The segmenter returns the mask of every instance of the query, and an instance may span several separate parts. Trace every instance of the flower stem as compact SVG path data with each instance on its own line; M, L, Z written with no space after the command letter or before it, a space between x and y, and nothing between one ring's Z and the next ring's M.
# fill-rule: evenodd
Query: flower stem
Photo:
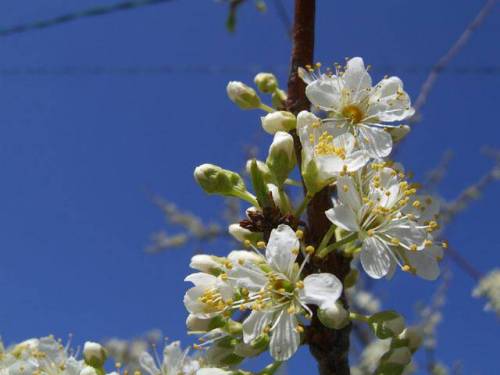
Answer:
M259 208L259 204L255 196L249 192L247 191L234 191L233 194L234 196L239 198L243 200L248 202L254 206L254 207Z
M362 321L360 322L368 323L369 321L369 317L364 315L352 312L349 313L349 318L352 320Z
M300 205L296 210L295 212L295 216L296 218L300 218L300 217L313 197L314 196L308 193L304 198L304 199Z
M339 248L357 239L358 235L358 233L353 233L339 241L336 242L320 250L318 254L318 257L323 258L327 256L330 252Z
M282 187L279 187L278 191L282 208L286 213L292 213L292 210L289 199L287 195Z
M275 112L275 109L263 103L262 102L259 106L259 108L266 112L270 113Z
M336 226L332 224L328 231L327 232L324 236L319 246L319 249L320 251L327 246L333 236L335 232Z
M257 374L260 375L273 375L278 370L282 363L283 362L277 361L267 366L261 371Z

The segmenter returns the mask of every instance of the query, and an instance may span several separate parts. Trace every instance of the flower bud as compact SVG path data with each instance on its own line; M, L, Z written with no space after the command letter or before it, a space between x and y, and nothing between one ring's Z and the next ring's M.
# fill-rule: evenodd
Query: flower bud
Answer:
M377 313L373 315L369 318L369 322L376 336L381 339L385 339L397 336L402 333L405 327L405 322L403 317L397 313L393 311L382 311L384 312Z
M278 185L282 185L287 178L289 174L294 168L296 161L294 150L294 141L292 136L286 132L278 131L275 135L272 143L269 149L269 154L266 163L270 170L277 180Z
M278 87L278 83L276 77L271 73L259 73L255 76L254 81L256 85L257 85L258 89L264 93L270 93L274 92L277 88Z
M268 334L263 333L256 338L250 343L251 347L257 350L264 350L268 347L270 340L270 338Z
M406 347L402 347L393 349L386 353L381 357L380 362L386 364L391 364L405 366L410 363L412 357L410 350Z
M218 258L208 255L203 254L199 254L191 257L190 268L203 272L211 274L219 272L221 268L221 264L215 260Z
M90 366L98 369L102 368L106 360L107 356L106 352L102 345L98 343L94 342L87 341L84 345L83 352L83 356L86 364Z
M257 160L255 159L256 166L263 178L264 178L265 182L270 182L272 179L271 173L268 167L263 161ZM251 159L247 161L246 166L246 171L250 176L251 172L251 168L254 161L254 159Z
M349 322L349 315L347 310L343 306L341 302L338 301L333 304L328 304L319 308L317 313L318 317L322 324L329 328L336 329L340 329L346 326Z
M408 327L396 338L392 340L391 347L395 348L396 347L407 346L413 354L419 348L422 343L423 339L423 334L422 330L418 327Z
M241 82L235 81L230 81L227 86L227 93L230 99L242 109L255 109L260 107L261 101L255 90Z
M235 191L239 191L242 192L246 190L245 185L241 177L237 173L224 169L212 164L204 164L197 167L194 172L194 176L199 185L208 193L211 194L234 195Z
M263 235L259 232L253 232L245 228L241 227L239 223L235 223L230 225L229 224L228 230L229 234L234 237L237 241L242 242L248 240L251 242L256 242L262 239Z
M285 111L276 111L271 113L270 113L265 116L261 117L261 123L263 128L266 132L270 134L274 134L278 131L289 131L296 128L296 117L292 113Z
M228 254L227 259L232 263L248 262L255 263L261 263L263 260L262 256L261 256L256 253L252 251L242 250L233 250Z

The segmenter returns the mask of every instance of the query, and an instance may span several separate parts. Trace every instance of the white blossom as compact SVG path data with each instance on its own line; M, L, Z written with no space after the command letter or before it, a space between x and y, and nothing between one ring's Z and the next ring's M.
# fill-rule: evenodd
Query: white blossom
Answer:
M321 307L325 307L336 302L342 292L342 284L335 276L327 273L318 273L310 275L302 280L301 274L304 263L300 267L296 260L300 250L300 243L295 233L289 226L281 225L273 230L260 263L250 262L240 262L235 264L228 274L231 280L241 288L245 296L239 304L239 308L252 310L250 314L243 323L243 338L245 343L249 343L263 334L269 334L271 338L270 343L270 354L277 360L283 361L289 359L296 351L300 343L300 333L304 330L299 323L298 317L305 313L312 315L306 304L314 304Z
M500 269L494 269L481 279L476 287L473 292L473 296L477 298L484 297L488 299L488 302L485 307L485 310L490 311L494 311L500 317Z
M416 187L401 179L402 173L381 164L373 163L358 173L339 177L337 183L338 199L334 199L333 203L334 207L326 212L328 219L344 231L355 233L361 244L360 260L365 271L373 278L380 278L387 275L391 276L397 264L405 271L410 271L428 279L436 278L439 272L437 265L437 260L441 255L437 249L430 248L433 244L430 234L438 225L434 221L430 221L426 224L413 214L406 211L408 203L418 208L422 203L417 200L409 200L416 194Z
M379 83L372 87L372 80L360 57L356 57L347 61L346 69L337 68L336 74L318 74L311 70L299 69L299 74L306 83L306 95L313 105L328 113L329 117L323 121L330 123L336 129L337 133L350 132L357 138L361 147L367 150L372 158L382 158L388 156L392 148L392 140L390 135L384 128L389 127L388 122L401 121L410 117L414 114L408 94L404 91L402 81L396 77L383 78Z
M341 172L353 172L358 170L364 166L369 160L369 154L364 150L359 150L355 148L356 140L352 133L345 132L341 134L329 123L323 122L313 114L307 111L301 111L297 118L297 131L301 141L303 149L303 162L305 166L311 161L316 163L319 173L320 179L325 180L335 177Z

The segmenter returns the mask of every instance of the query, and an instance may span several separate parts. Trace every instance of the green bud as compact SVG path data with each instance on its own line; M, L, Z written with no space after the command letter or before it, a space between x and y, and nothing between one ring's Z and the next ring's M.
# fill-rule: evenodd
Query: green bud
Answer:
M87 341L84 345L83 354L84 360L86 364L94 368L98 369L102 369L103 366L107 358L107 354L105 349L101 344L94 342Z
M266 163L269 169L276 179L278 185L282 186L289 174L293 169L295 167L296 161L294 150L294 141L292 136L286 132L278 131L275 135L272 143L269 149L269 154Z
M258 167L256 160L253 160L250 166L250 174L252 182L253 188L257 197L258 204L263 208L266 207L271 207L272 200L271 202L269 195L269 191L263 175Z
M199 185L209 194L219 194L227 196L235 196L237 192L241 193L247 191L243 180L240 175L234 172L224 169L212 164L204 164L197 167L194 172L194 176Z
M263 128L266 132L270 134L274 134L279 131L289 131L295 129L296 125L296 118L291 112L283 111L274 111L276 112L269 113L265 116L261 117L261 123Z
M303 179L307 189L309 195L313 195L321 191L324 187L328 185L329 181L325 180L320 177L318 168L314 160L307 161L303 159L302 173Z
M396 338L392 339L391 346L393 348L405 346L409 348L412 353L416 352L422 343L423 339L423 333L421 328L417 327L408 327Z
M286 108L286 105L287 95L284 90L278 89L272 94L272 106L275 108L279 109Z
M350 288L354 286L355 286L359 276L359 271L356 269L352 268L347 275L344 280L344 289Z
M411 362L412 356L410 350L406 347L396 348L392 349L383 355L380 360L381 364L402 366L403 368Z
M259 73L255 76L254 81L259 90L263 92L264 93L271 93L275 91L278 87L278 83L276 77L271 73L267 73L261 72L263 73Z
M405 327L405 322L403 317L394 311L383 311L373 315L369 318L369 322L376 336L381 339L385 339L397 336L402 333Z
M242 109L256 109L260 107L261 101L255 90L241 82L236 81L232 81L228 83L226 90L228 95L230 99Z
M317 315L322 324L329 328L336 329L341 329L348 325L350 321L348 312L343 306L341 302L337 301L335 304L331 304L323 306L318 309Z
M270 171L267 165L262 161L258 160L254 159L251 159L247 161L246 166L246 171L250 176L251 174L251 170L252 164L255 160L256 164L256 167L264 180L264 182L268 183L272 181L272 176Z

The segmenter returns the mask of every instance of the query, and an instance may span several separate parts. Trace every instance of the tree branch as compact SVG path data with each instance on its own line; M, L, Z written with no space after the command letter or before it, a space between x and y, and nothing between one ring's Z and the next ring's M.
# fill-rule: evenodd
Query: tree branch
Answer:
M293 33L293 44L288 89L287 110L297 115L302 110L310 110L310 104L305 94L305 85L298 75L298 68L313 64L314 52L315 20L315 0L295 0L295 7ZM319 374L324 375L350 375L348 358L349 348L350 325L341 330L333 330L322 325L315 313L306 334L306 340L312 354L318 362ZM324 190L316 194L307 207L308 226L307 241L317 246L331 225L324 213L331 205L331 192L329 188L325 188ZM350 270L350 260L336 254L333 252L324 259L316 260L314 266L314 271L320 270L333 273L342 281ZM297 158L300 166L301 154L301 146L297 135L293 133ZM346 306L346 300L343 294L341 300Z

